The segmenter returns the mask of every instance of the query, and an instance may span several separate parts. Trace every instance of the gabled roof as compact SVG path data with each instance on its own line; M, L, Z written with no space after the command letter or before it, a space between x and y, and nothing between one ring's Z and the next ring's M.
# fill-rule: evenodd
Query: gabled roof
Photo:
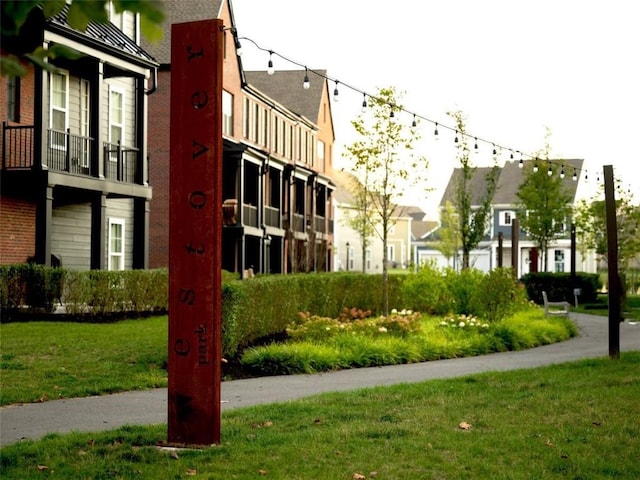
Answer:
M265 71L245 71L245 82L254 87L293 112L317 124L319 115L326 74L326 70L314 70L320 75L315 75L309 70L310 88L306 90L302 87L306 70L278 70L271 76Z
M160 64L167 65L171 63L171 24L205 20L220 18L221 13L224 0L160 0L165 13L165 29L163 37L161 41L157 43L150 43L143 39L142 44L147 50L153 54L155 58Z
M414 220L411 225L412 235L412 240L416 241L425 239L428 235L436 230L439 226L439 222L435 221L428 220L424 221L416 221Z
M69 6L66 4L61 12L49 18L45 21L49 29L68 37L76 37L81 43L88 44L92 44L93 46L125 56L130 59L152 66L157 66L153 57L110 22L102 23L90 21L85 31L76 30L68 24L67 17Z
M480 204L486 191L486 177L491 171L493 167L478 167L472 172L472 176L469 185L471 192L471 204L476 206ZM440 205L441 207L445 206L447 201L455 203L455 195L458 183L462 177L462 168L455 168L451 176L442 198Z
M517 194L518 190L524 179L524 172L528 169L519 167L519 161L507 161L501 171L498 184L498 188L494 196L492 203L498 205L510 205L520 203ZM560 166L564 166L565 172L565 176L563 180L563 186L574 201L578 185L577 181L572 180L574 170L579 178L583 163L582 159L567 159L565 160L551 160L555 170L555 175L559 174L558 170ZM546 170L548 166L544 160L538 162L542 174L546 174ZM523 166L530 167L536 160L528 160L523 162Z
M507 161L500 170L497 189L491 201L492 205L514 205L519 203L517 192L524 179L524 173L528 168L520 168L519 161ZM555 175L559 174L558 169L564 168L565 174L563 185L573 201L575 198L579 182L573 180L574 171L579 178L583 163L583 159L564 159L562 160L550 160L555 170ZM480 167L475 169L470 183L471 195L471 205L480 205L486 190L486 175L490 172L492 167ZM447 201L454 202L458 181L461 177L463 171L457 167L453 172L441 200L440 206L444 207ZM549 168L546 160L539 160L539 166L541 170ZM525 167L530 167L535 160L528 160L523 162Z

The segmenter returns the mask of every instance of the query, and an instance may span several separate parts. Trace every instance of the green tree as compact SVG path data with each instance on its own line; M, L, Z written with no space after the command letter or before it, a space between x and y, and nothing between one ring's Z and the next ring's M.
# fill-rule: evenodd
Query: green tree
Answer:
M445 203L445 207L441 214L441 225L439 231L440 238L435 248L437 248L449 262L451 258L454 258L454 265L461 243L460 225L458 220L458 216L454 206L448 199Z
M356 232L360 240L362 261L362 272L366 274L366 253L375 234L377 224L375 215L373 215L374 209L369 192L368 178L369 172L364 165L362 181L355 177L351 177L351 191L354 201L353 208L346 212L346 225Z
M456 125L457 151L457 160L460 166L460 174L457 178L454 203L458 217L462 256L462 269L468 269L470 265L470 253L479 243L485 235L491 212L491 201L496 191L499 173L499 169L495 164L485 176L485 188L478 203L474 206L473 190L473 179L477 169L471 162L469 153L468 138L466 132L466 117L460 110L447 113L455 120Z
M618 268L622 277L630 277L633 272L633 268L638 266L640 262L640 205L635 205L630 192L625 190L618 184L615 191L616 203L616 216L618 247ZM585 200L580 201L574 211L574 217L578 242L581 253L585 254L589 250L594 250L601 261L608 261L608 251L605 202L603 198L604 189L589 201ZM634 282L627 278L627 287L632 289Z
M537 159L532 162L527 162L524 166L524 180L518 189L517 196L519 201L517 207L520 227L527 232L540 252L543 272L548 271L547 264L548 249L559 236L566 235L565 228L571 217L572 210L571 203L572 198L561 177L553 172L553 167L551 163L545 162L541 169ZM551 152L549 141L550 133L547 128L544 148L537 153L537 157L548 159Z
M395 118L401 113L400 96L393 87L379 89L378 95L369 97L369 107L351 122L358 136L357 140L346 148L345 156L353 161L352 172L361 179L366 180L365 203L371 207L371 214L376 224L376 232L382 240L383 248L383 313L388 314L388 234L402 213L399 202L408 188L413 187L423 179L422 175L426 173L428 162L422 157L416 157L413 152L415 144L419 139L417 131L414 127Z
M116 12L128 11L139 14L142 34L151 42L162 39L164 14L161 2L156 0L1 0L1 25L2 29L1 38L3 46L29 32L23 31L29 17L40 10L45 19L60 13L68 3L67 22L74 28L84 32L90 22L105 23L109 21L109 5L112 4ZM47 60L59 57L73 58L78 54L71 49L60 45L54 45L47 49L40 46L35 49L18 53L4 54L0 57L0 71L3 76L23 76L27 71L22 63L31 63L48 70L55 69Z

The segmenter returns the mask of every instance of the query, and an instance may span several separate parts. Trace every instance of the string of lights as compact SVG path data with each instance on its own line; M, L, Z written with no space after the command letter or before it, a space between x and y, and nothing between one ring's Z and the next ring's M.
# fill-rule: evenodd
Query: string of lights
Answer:
M519 168L524 167L525 159L534 162L533 171L538 172L540 168L539 164L547 165L547 175L551 176L557 171L563 180L569 172L573 181L577 181L580 174L584 171L584 180L588 181L588 170L567 165L561 160L542 159L537 155L528 154L519 149L508 147L479 136L461 132L456 128L416 112L394 104L389 104L389 116L396 119L396 113L405 115L411 119L411 127L417 127L419 120L430 123L434 128L433 135L436 140L440 138L442 130L448 131L454 134L454 144L460 141L459 136L465 136L469 141L473 140L473 151L477 153L479 149L479 142L490 146L493 157L504 151L509 152L510 160L514 160L514 155L519 155ZM268 54L267 71L269 75L275 75L274 57L305 70L302 88L306 89L310 88L311 81L309 75L314 75L334 84L333 99L336 103L340 97L339 88L345 88L362 96L362 110L366 111L371 100L377 103L385 103L384 99L336 78L331 77L322 72L310 68L303 63L294 60L274 50L265 48L249 37L239 37L234 30L236 51L239 56L243 55L241 41L246 41L252 44L255 48ZM600 174L596 172L596 182L600 184Z

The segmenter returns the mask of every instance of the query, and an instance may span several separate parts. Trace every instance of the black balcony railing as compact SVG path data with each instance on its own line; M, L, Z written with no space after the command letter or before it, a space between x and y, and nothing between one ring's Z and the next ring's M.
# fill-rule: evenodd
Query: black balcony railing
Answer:
M104 143L105 176L109 179L127 183L136 183L136 179L139 151L134 148L121 146L120 141L116 144L108 143Z
M27 170L33 168L34 159L33 155L34 151L33 144L34 126L9 126L7 122L3 122L2 151L2 169Z
M72 134L68 131L64 132L53 130L48 130L47 157L47 164L50 170L90 176L95 176L92 166L91 155L93 140L92 138Z

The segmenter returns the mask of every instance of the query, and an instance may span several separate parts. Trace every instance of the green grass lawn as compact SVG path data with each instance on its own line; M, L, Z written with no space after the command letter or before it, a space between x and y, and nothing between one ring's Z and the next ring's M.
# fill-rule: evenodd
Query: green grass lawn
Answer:
M55 478L74 479L258 479L473 479L640 479L640 408L640 352L623 353L619 360L593 359L535 369L480 374L460 378L320 395L296 401L233 410L222 414L221 445L199 450L180 450L172 454L157 450L156 443L166 440L166 425L123 428L103 433L51 434L43 439L7 446L0 450L0 464L3 480Z
M34 402L62 398L79 397L140 389L162 387L167 385L166 368L168 331L166 315L152 318L122 321L117 323L99 324L64 322L42 322L10 323L0 325L1 350L0 361L1 382L0 405L23 402Z
M33 322L0 324L2 347L0 358L1 386L0 405L44 401L62 398L80 397L167 386L167 316L161 316L103 324L60 322ZM255 375L310 372L343 368L383 365L477 355L504 350L517 350L564 340L575 334L575 325L566 319L553 318L545 319L541 309L534 309L493 325L485 331L477 327L445 328L438 326L439 319L430 319L422 334L399 338L388 335L347 337L324 346L306 342L268 347L266 353L257 351L258 361L250 365ZM233 371L234 379L246 371Z

